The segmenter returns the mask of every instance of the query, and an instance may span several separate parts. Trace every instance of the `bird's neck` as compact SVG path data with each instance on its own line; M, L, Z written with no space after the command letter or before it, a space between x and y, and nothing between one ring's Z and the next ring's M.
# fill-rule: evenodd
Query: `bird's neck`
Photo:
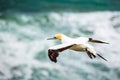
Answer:
M63 35L62 39L61 40L62 43L68 43L73 39L67 36Z

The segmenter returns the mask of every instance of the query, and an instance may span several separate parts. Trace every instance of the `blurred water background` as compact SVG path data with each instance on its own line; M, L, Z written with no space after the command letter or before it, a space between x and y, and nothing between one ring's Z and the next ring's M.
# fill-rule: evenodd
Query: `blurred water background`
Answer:
M119 46L120 38L120 1L118 0L0 0L0 80L120 80L120 44ZM62 52L58 59L58 63L54 63L50 61L47 55L47 51L50 46L56 45L60 43L59 41L47 41L46 39L53 36L57 33L63 33L71 37L76 37L83 36L90 37L103 40L108 42L111 44L109 45L97 44L93 44L97 50L101 53L101 55L108 59L108 62L101 60L103 59L97 58L92 60L88 58L88 56L79 52L70 51L66 51Z

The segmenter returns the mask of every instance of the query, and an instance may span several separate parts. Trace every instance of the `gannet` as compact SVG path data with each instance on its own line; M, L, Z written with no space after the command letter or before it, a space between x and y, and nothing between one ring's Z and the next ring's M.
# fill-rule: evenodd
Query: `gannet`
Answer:
M48 55L51 61L55 62L56 63L57 62L57 58L60 52L61 52L68 49L71 50L77 51L80 52L86 52L87 54L91 59L96 57L97 56L98 56L104 60L107 61L107 59L106 59L99 54L94 48L93 46L89 44L89 42L98 43L110 44L108 43L103 41L92 39L94 38L81 37L75 38L71 38L63 34L56 34L54 37L46 39L48 40L55 39L60 40L62 44L51 47L48 49Z

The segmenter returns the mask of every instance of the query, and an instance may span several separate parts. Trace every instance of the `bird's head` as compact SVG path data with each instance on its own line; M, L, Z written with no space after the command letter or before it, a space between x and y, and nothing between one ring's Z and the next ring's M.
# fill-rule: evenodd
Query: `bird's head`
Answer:
M51 38L46 39L48 40L55 39L61 40L63 36L63 34L55 34L55 36Z

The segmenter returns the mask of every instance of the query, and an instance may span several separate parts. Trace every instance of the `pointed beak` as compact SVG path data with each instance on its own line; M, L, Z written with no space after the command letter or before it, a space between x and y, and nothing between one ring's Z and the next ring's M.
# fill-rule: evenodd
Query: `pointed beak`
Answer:
M48 40L52 40L57 38L55 37L51 38L46 39Z

